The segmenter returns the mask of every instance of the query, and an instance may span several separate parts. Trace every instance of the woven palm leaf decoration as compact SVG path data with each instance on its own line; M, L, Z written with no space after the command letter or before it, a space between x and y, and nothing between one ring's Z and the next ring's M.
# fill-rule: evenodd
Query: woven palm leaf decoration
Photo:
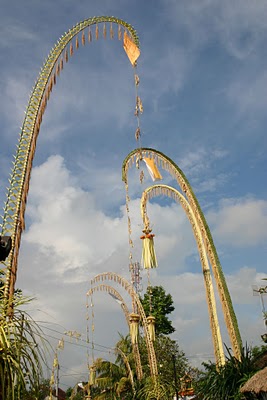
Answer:
M131 313L129 316L130 331L130 335L131 339L133 345L137 343L138 343L139 328L139 324L140 318L139 314L135 313Z
M151 315L150 314L147 318L148 327L150 338L153 341L155 341L155 317Z
M141 263L145 269L155 268L158 266L157 261L154 245L154 236L156 236L152 233L152 229L151 229L148 224L143 230L143 235L139 238L141 239L143 243L142 250L142 256Z

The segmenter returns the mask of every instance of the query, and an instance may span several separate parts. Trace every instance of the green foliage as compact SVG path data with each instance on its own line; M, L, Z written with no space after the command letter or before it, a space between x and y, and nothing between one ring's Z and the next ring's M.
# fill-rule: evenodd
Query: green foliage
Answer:
M121 366L105 360L99 358L95 361L96 373L97 371L96 386L92 388L91 393L93 393L93 397L95 400L110 399L118 399L122 398L126 400L127 398L132 399L133 397L132 387L124 364Z
M168 382L164 381L164 378L161 376L156 377L158 378L153 378L149 377L145 379L144 379L142 387L138 391L136 399L141 400L168 400L174 397L170 395L170 391L168 389Z
M5 312L6 308L2 295L0 299L0 315L2 316L0 320L0 400L18 400L23 399L27 392L27 388L30 387L32 392L38 393L42 379L42 361L44 361L44 353L43 348L44 342L42 333L38 326L25 311L21 311L20 307L30 302L32 300L17 294L14 298L14 313L12 318L7 318ZM34 397L38 400L37 393Z
M252 349L247 346L242 348L240 361L233 356L227 347L227 360L225 365L221 367L216 367L215 363L203 363L205 371L200 374L200 378L196 385L195 390L202 400L239 400L244 398L239 390L244 383L257 371L257 368L255 367L253 353Z
M171 321L167 317L167 315L174 311L172 295L167 294L162 286L148 287L143 299L140 299L144 309L146 316L152 315L156 318L155 323L155 331L156 335L162 334L167 335L172 333L176 330L172 325Z
M175 392L175 372L178 385L180 384L180 378L184 376L189 367L188 362L183 351L181 351L177 342L162 334L157 336L154 342L154 346L155 352L157 356L157 362L159 378L159 383L162 388L163 386L170 399ZM139 344L141 359L144 374L146 377L150 377L150 372L148 364L148 356L145 341L142 337Z
M72 387L69 387L66 391L66 399L69 400L72 393L72 389L73 391Z

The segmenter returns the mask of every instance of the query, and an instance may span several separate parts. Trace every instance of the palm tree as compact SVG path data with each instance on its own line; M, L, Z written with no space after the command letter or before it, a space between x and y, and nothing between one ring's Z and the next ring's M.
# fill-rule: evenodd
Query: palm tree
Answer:
M13 303L13 317L8 317L5 312L6 306L4 303L2 293L0 293L0 385L0 400L20 400L28 387L33 388L39 386L42 375L42 362L45 360L43 346L45 342L43 339L43 335L37 324L31 318L28 314L20 309L23 306L33 300L22 296L20 292L15 295Z
M124 366L120 366L116 364L109 361L99 358L95 361L94 365L96 369L97 376L96 381L96 388L94 388L94 393L97 392L99 393L94 395L94 400L114 400L122 398L126 400L127 398L132 399L133 397L132 385L130 380L127 375L127 371Z

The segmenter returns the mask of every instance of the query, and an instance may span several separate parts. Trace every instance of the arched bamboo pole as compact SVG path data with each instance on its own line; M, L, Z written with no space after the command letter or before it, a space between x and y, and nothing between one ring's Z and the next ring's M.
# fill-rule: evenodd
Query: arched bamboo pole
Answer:
M113 272L105 272L95 276L91 281L91 286L99 282L106 280L113 281L117 283L123 287L127 292L135 301L139 314L141 318L144 330L145 336L146 345L148 353L148 357L150 369L151 377L157 377L158 373L156 356L152 340L151 340L149 332L145 313L139 297L135 291L133 286L124 278L117 274Z
M241 355L242 341L235 313L233 307L230 295L222 269L209 227L195 195L184 173L171 159L161 152L150 148L138 148L129 153L124 160L122 167L122 179L128 188L128 180L127 178L128 170L133 164L136 165L136 161L142 160L142 158L147 157L154 159L155 163L170 173L177 182L184 193L189 203L198 222L201 232L204 244L216 283L227 329L235 357L239 360L241 359Z
M136 32L132 26L124 21L114 17L102 16L87 19L78 23L62 36L57 42L50 52L42 68L31 94L21 131L9 187L1 226L2 230L1 235L11 236L12 240L12 248L8 257L4 264L2 271L5 275L4 295L4 299L12 306L17 270L17 265L22 231L25 229L25 222L24 217L32 167L36 146L37 139L45 110L53 88L56 83L57 76L62 72L63 66L74 53L74 48L79 49L79 34L81 33L80 40L83 46L87 41L90 42L93 38L98 39L100 34L99 29L99 24L103 24L103 37L106 37L106 23L110 23L110 37L114 38L113 24L118 25L118 40L122 38L121 29L125 30L137 48L139 48L139 40ZM91 26L95 25L95 33L91 33ZM84 34L88 27L87 35Z
M126 354L119 348L115 348L114 350L120 354L122 358L128 372L130 381L131 383L132 388L134 393L136 392L134 382L133 373L130 365Z
M119 292L116 289L109 285L103 284L99 284L91 288L87 293L88 296L91 296L94 292L99 291L105 291L113 296L120 302L120 305L124 313L128 326L130 325L129 319L129 315L130 313L128 308ZM140 356L139 348L137 343L133 344L133 352L136 366L137 378L138 380L142 380L143 374Z
M225 365L225 357L223 349L223 345L217 313L216 303L210 268L205 247L203 243L201 231L197 220L190 205L184 196L176 189L170 186L161 184L157 184L146 188L143 192L141 200L141 213L144 224L149 220L147 213L147 201L155 196L166 195L174 200L181 205L186 214L191 225L196 240L204 278L206 296L206 300L208 305L208 310L212 335L213 345L216 363L218 366Z

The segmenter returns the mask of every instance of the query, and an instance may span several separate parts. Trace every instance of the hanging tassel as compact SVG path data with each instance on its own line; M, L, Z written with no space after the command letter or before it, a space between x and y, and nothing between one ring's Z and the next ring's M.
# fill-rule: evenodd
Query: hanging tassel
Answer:
M129 316L130 334L131 340L133 345L138 343L139 325L140 316L138 314L132 313Z
M53 386L55 383L54 374L52 374L50 380L50 386Z
M78 36L76 36L75 46L77 50L79 47L79 43Z
M150 315L147 317L148 329L151 341L155 341L155 317L151 315Z
M64 70L63 69L63 58L61 58L60 61L60 71Z
M141 115L143 112L143 107L141 99L139 96L137 96L136 101L136 105L138 109L138 110L140 113Z
M61 64L57 63L56 68L56 74L59 75L60 73L60 65Z
M140 173L139 180L140 178L140 183L142 184L144 180L144 174L143 169Z
M84 47L85 43L85 35L83 30L82 35L82 44Z
M106 40L106 33L107 33L106 29L106 25L104 22L103 31L103 36Z
M64 56L66 64L68 61L68 52L66 48Z
M154 247L154 239L153 239L155 235L151 233L153 231L148 227L146 227L142 232L145 234L139 238L143 240L142 259L141 261L143 266L146 269L152 268L156 268L158 266Z
M89 26L88 33L88 42L91 42L92 40L92 36L91 29Z
M112 22L110 24L110 38L113 39L114 38L114 34Z
M118 25L118 40L121 40L122 38L121 25Z
M70 43L70 56L74 55L73 54L73 45L74 44Z
M58 359L56 355L53 362L53 366L54 368L58 367Z
M98 40L99 36L99 31L98 24L96 24L95 35L96 40Z

